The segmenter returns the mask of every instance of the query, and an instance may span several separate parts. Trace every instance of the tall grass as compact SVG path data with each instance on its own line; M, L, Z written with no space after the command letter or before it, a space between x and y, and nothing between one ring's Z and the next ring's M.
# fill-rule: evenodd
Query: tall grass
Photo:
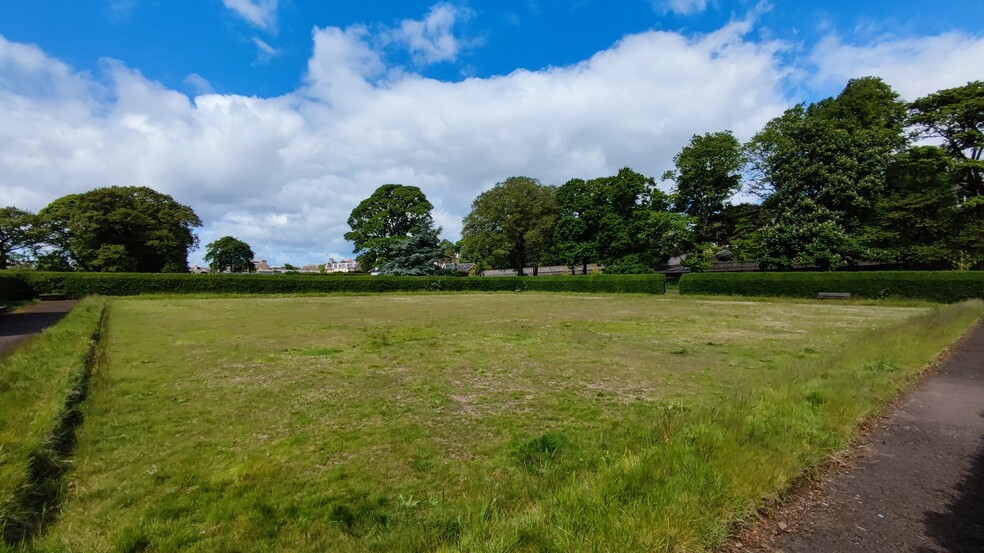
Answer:
M464 530L457 545L439 549L450 551L711 551L722 544L734 524L789 487L791 483L849 444L864 419L878 413L886 403L924 370L944 349L984 315L984 302L976 300L937 309L892 326L865 333L835 355L812 359L787 368L789 379L782 385L725 399L718 405L690 410L668 404L664 410L635 413L635 418L612 429L614 436L596 435L591 443L570 446L563 454L552 453L553 464L547 471L500 493L504 496L530 495L542 499L527 503L494 496L476 499L466 506ZM590 451L607 452L586 462L583 455ZM511 504L509 509L494 508L495 504Z
M62 485L61 477L67 469L74 440L74 430L82 422L79 405L87 393L90 370L96 354L95 346L105 314L106 303L104 299L92 298L82 302L60 322L0 362L0 549L23 541L39 529L44 520L53 510Z

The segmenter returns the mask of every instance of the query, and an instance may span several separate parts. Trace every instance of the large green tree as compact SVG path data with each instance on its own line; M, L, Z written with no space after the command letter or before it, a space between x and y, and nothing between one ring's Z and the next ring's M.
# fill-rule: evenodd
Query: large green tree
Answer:
M255 267L252 261L255 255L248 243L231 236L225 236L210 243L206 246L206 253L204 257L212 272L225 272L242 273L255 271Z
M984 102L984 81L973 81L964 86L941 90L913 102L909 105L908 122L917 128L920 136L942 139L946 149L955 160L962 201L977 196L984 195Z
M13 263L25 259L25 251L35 245L36 237L34 231L35 216L31 213L12 206L0 208L0 269L6 269Z
M741 187L741 172L745 162L745 155L741 144L729 130L693 136L690 141L674 158L675 171L667 171L663 176L663 180L671 180L675 183L674 198L674 209L693 217L697 240L723 244L727 238L718 230L717 219L725 208L725 204Z
M587 262L598 262L604 264L608 273L628 273L651 272L655 264L672 256L685 253L693 248L692 220L688 215L671 212L671 198L656 187L655 180L624 167L616 175L589 180L573 179L559 188L557 192L559 215L554 234L556 254L573 270L579 265L584 272Z
M377 267L389 259L395 246L410 236L418 229L433 229L434 225L432 214L433 206L418 187L395 184L386 184L375 190L371 196L360 203L352 212L348 220L351 231L344 235L345 239L353 242L360 266L368 270Z
M556 194L558 214L554 230L554 253L573 271L579 265L583 274L587 274L587 265L598 259L597 233L603 208L603 200L599 197L600 189L596 181L586 181L582 179L572 179L557 189Z
M984 81L973 81L964 86L942 90L910 103L908 122L916 128L920 137L942 139L943 147L952 159L953 188L955 192L956 212L954 223L949 230L948 255L952 266L962 269L984 266L984 184L984 89Z
M770 122L747 146L756 179L754 189L766 196L765 206L775 214L771 228L766 227L757 242L774 246L770 251L759 248L760 261L767 267L789 267L792 263L813 260L822 267L835 268L854 265L867 255L865 248L869 235L874 234L880 198L884 192L886 171L893 157L908 142L904 133L905 105L895 91L880 79L868 77L850 81L840 95L806 106L796 106Z
M954 193L956 174L954 162L944 149L934 146L916 146L897 155L890 165L886 174L886 189L881 199L881 217L879 231L875 238L876 246L881 249L880 256L887 261L908 269L951 269L959 255L954 249L954 239L959 225L957 197Z
M477 197L473 202L471 212L465 217L462 233L462 255L469 259L494 268L507 267L515 269L518 275L523 276L525 267L531 263L535 270L549 254L557 212L556 207L556 189L529 177L510 177Z
M76 269L85 271L142 272L187 272L187 254L199 244L193 229L202 225L201 221L191 208L177 202L170 196L145 187L107 187L62 197L52 202L37 214L38 224L47 247L46 258L56 258Z

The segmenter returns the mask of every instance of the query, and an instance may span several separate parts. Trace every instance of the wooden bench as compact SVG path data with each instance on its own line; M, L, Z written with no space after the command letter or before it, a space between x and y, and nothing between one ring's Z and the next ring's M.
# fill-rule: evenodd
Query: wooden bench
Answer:
M818 299L850 299L851 295L850 293L836 292L818 292Z

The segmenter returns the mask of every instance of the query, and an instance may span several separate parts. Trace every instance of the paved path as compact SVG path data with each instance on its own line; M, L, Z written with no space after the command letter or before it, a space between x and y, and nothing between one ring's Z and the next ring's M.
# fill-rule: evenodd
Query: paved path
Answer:
M759 549L764 551L801 552L984 552L984 322L957 343L941 367L902 398L897 409L881 421L847 462L847 467L780 512L769 524L776 530Z
M74 301L50 301L29 305L11 313L0 314L0 357L6 356L18 345L61 319L78 302Z

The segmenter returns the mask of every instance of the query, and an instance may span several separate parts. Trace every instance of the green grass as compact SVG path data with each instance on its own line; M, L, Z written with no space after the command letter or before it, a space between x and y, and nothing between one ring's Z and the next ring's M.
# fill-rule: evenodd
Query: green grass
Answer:
M940 308L805 303L713 301L633 295L593 296L526 293L295 298L113 300L105 363L98 366L75 459L69 496L56 523L29 548L40 551L567 551L711 550L721 543L733 523L848 442L860 419L873 413L984 312L981 301Z
M98 326L105 300L92 298L81 303L60 322L0 361L0 549L5 540L20 540L23 534L36 526L40 514L51 507L59 492L61 469L66 454L68 434L74 424L75 403L85 395L83 391L90 341Z

